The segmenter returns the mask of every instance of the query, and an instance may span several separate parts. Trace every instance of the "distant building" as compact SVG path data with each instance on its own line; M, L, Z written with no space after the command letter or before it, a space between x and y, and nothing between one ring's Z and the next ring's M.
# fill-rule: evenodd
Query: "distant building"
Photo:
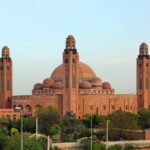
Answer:
M146 43L141 43L139 54L137 60L137 94L116 94L114 89L109 82L104 82L101 78L97 77L95 72L86 64L80 61L78 52L76 48L76 43L75 38L71 35L69 35L66 40L66 46L63 53L63 61L52 73L48 78L44 79L43 83L36 83L33 88L32 95L23 95L13 96L12 93L13 88L12 77L12 61L10 57L9 50L8 46L4 46L2 50L2 57L0 60L0 108L14 108L18 106L22 107L24 115L29 115L33 114L37 107L43 107L52 106L58 109L60 113L64 115L66 112L71 111L75 113L78 118L83 117L84 115L89 113L105 115L110 114L115 111L121 109L119 110L127 111L133 113L137 113L138 110L142 108L148 108L150 104L150 57L148 54L148 47Z

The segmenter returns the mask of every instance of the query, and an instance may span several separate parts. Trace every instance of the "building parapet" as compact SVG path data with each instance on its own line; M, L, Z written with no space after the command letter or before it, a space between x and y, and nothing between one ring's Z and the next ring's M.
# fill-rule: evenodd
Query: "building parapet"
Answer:
M15 100L31 100L32 95L20 95L16 96L12 96L12 99Z
M63 95L63 89L43 89L39 90L32 90L32 94L35 95Z
M103 95L108 94L109 95L114 94L114 89L79 89L79 94L82 95Z

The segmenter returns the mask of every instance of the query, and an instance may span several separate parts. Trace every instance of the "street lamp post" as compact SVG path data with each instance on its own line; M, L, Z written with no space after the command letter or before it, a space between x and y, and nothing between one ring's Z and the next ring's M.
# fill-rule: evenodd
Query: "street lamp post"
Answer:
M91 113L90 117L91 116L90 122L91 126L91 150L92 150L92 138L93 134L92 127L93 129L92 123L93 125L92 115L93 105L91 104L89 105L90 109L90 115Z
M50 146L50 142L49 144L50 140L49 142L49 135L47 138L47 150L49 150Z
M108 135L109 137L108 132L109 124L109 120L107 120L106 123L106 141L107 145L106 143L108 149L108 139L109 141Z
M36 113L36 141L38 137L38 117Z
M19 111L20 111L21 123L21 128L20 126L21 130L21 150L23 150L23 112L21 107L16 107L15 109Z

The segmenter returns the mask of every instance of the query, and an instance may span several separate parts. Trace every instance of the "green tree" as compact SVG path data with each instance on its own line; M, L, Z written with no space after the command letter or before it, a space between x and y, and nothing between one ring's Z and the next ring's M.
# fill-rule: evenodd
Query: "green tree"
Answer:
M74 113L70 112L67 112L65 116L63 116L61 124L63 132L63 134L74 134L77 139L79 135L80 135L81 131L85 129L85 127L82 122L82 121L77 119Z
M142 129L146 129L150 128L150 108L146 109L142 109L142 110L138 112L138 122Z
M50 134L53 135L60 134L61 132L61 128L58 124L54 124L54 125L50 127Z
M60 115L56 109L50 106L46 108L40 108L37 110L37 114L39 122L39 131L44 134L48 135L49 131L49 127L53 125L54 124L60 124Z
M106 117L104 116L102 116L94 114L92 116L92 124L94 128L95 128L103 127L104 126L106 121ZM92 115L88 114L84 116L82 120L86 127L89 128L91 127L91 116Z
M138 119L137 115L133 114L129 112L126 112L119 110L115 112L108 116L108 118L110 121L109 125L111 128L126 129L132 129L136 130L134 129L139 129L138 123Z
M50 133L51 135L53 140L56 141L60 141L61 132L61 128L58 124L54 124L50 129Z
M44 147L43 149L42 145L39 140L33 139L27 139L26 141L25 139L24 146L24 150L44 150Z
M20 150L20 136L21 135L17 134L14 136L9 136L6 143L5 142L4 150L6 149L7 150Z

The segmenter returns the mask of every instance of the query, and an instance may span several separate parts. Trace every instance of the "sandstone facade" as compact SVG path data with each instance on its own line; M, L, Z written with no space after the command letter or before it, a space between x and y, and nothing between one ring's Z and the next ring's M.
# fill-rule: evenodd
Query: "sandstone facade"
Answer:
M114 89L109 82L104 82L101 78L97 77L95 72L86 64L80 61L78 52L76 48L76 43L75 38L70 34L66 39L66 46L63 53L63 63L58 66L52 73L49 77L43 80L43 83L37 83L33 86L32 95L24 95L12 96L12 89L13 86L12 81L12 63L9 52L9 48L6 46L3 47L2 52L2 57L0 60L0 109L9 108L13 109L17 106L22 107L24 115L33 115L37 107L43 107L52 106L58 109L60 113L64 115L66 112L71 111L76 114L77 117L80 118L87 114L91 113L96 114L107 115L119 109L130 112L135 113L142 108L148 108L150 104L150 61L148 53L148 47L146 43L141 43L139 53L137 60L137 94L116 94Z

